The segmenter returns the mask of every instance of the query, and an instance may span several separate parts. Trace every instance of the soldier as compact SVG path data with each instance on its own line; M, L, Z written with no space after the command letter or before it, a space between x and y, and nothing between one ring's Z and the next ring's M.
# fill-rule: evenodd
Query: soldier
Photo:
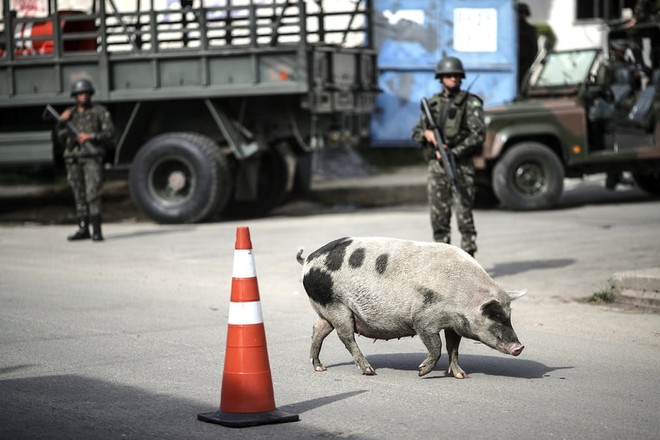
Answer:
M535 26L526 21L531 15L529 6L525 3L518 3L517 7L518 21L518 86L519 92L526 75L533 63L538 53L538 32Z
M433 131L429 130L423 114L413 130L412 139L422 145L424 155L428 162L429 171L427 192L431 213L431 221L434 240L438 242L450 243L451 231L452 204L455 210L459 230L462 236L461 247L473 256L477 249L476 242L476 232L472 210L475 193L474 177L475 173L472 157L480 152L486 133L483 111L482 100L469 92L460 90L461 82L465 75L463 65L460 59L453 57L445 57L438 62L436 69L436 79L440 80L443 88L442 92L434 95L429 100L429 107L437 125L444 135L447 145L440 146L449 150L456 158L458 181L467 194L461 195L458 191L454 192L441 162L441 154L434 148L437 144Z
M67 173L67 179L73 191L79 223L79 228L74 234L69 236L68 240L81 240L90 238L94 241L102 241L101 222L101 190L103 183L103 159L106 146L112 143L114 132L114 128L110 114L104 106L92 104L91 97L94 93L94 88L91 82L85 78L72 83L71 96L75 98L75 106L68 108L62 112L60 121L56 128L59 141L65 146L64 157ZM69 120L80 132L76 138L67 128L65 123ZM92 235L90 236L89 225L91 219Z

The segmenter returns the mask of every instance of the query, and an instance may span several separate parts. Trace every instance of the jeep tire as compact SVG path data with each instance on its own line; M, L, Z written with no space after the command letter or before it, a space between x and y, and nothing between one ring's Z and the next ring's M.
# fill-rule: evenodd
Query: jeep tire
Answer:
M519 210L548 209L555 205L558 201L563 191L564 170L562 164L556 154L546 145L536 142L529 141L516 144L507 150L495 166L493 170L493 189L497 197L504 206L510 209Z

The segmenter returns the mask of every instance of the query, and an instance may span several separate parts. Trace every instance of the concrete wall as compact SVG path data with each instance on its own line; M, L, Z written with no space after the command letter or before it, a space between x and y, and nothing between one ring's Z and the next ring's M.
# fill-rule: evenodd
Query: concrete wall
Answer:
M554 31L557 37L557 42L556 49L560 50L591 47L598 47L603 44L604 24L601 20L576 20L576 5L579 0L524 0L529 6L532 14L529 21L534 24L541 23L546 23L550 25ZM624 16L630 13L629 9L628 11L624 11Z

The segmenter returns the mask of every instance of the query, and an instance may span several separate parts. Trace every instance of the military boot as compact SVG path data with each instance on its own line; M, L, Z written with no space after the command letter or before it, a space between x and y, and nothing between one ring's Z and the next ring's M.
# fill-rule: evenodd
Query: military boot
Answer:
M101 228L101 217L100 215L96 215L91 217L92 229L92 240L95 241L103 241L104 239L102 235Z
M78 224L79 229L73 234L67 237L69 241L81 240L90 238L89 225L88 217L80 217Z

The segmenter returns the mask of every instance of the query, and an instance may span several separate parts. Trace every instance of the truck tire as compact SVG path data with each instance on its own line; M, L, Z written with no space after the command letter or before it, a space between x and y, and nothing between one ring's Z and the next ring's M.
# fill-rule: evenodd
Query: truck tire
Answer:
M653 195L660 195L660 169L655 171L647 172L633 172L633 177L637 185L643 190Z
M262 153L259 165L257 191L257 197L253 200L231 200L224 212L226 216L231 217L246 218L263 216L282 202L287 194L287 185L289 173L286 161L283 155L279 153L275 148Z
M493 189L497 197L505 207L516 210L522 210L545 209L550 208L557 203L563 191L564 169L559 159L551 149L543 144L535 142L524 142L513 146L507 151L493 169Z
M207 137L192 133L171 132L157 136L148 141L139 151L133 161L129 176L129 185L131 197L141 212L154 221L161 223L194 223L203 221L214 213L223 209L232 194L233 180L228 161L214 141Z

